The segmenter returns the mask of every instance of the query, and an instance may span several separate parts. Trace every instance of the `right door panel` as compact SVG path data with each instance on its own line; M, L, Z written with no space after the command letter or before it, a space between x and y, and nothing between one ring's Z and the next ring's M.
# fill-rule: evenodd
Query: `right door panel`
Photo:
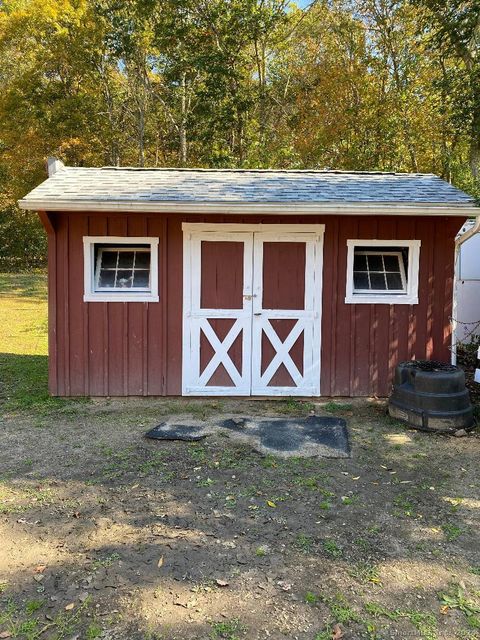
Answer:
M314 396L320 394L320 343L321 275L322 235L314 233L294 233L256 232L254 236L252 352L252 395L283 395Z

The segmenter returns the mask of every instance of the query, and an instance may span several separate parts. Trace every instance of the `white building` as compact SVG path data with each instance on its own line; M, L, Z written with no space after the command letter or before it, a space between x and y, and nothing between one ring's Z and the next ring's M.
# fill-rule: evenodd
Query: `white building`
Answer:
M460 248L456 287L456 304L457 338L458 342L469 341L472 334L480 335L480 233L477 233L462 244ZM462 234L473 226L473 221L468 221L461 230Z

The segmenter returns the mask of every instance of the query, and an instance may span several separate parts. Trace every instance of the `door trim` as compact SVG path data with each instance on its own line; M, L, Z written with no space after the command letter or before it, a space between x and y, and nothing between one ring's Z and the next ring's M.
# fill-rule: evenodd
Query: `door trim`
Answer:
M305 224L301 223L283 224L278 224L258 223L254 224L244 223L198 223L182 222L182 229L184 232L212 232L221 234L227 232L294 232L295 234L312 233L324 234L325 228L325 224Z
M308 236L316 235L314 263L314 286L317 293L313 302L315 309L315 316L313 342L312 350L318 354L318 362L314 362L314 378L315 382L311 397L320 396L321 353L323 276L323 243L325 228L325 224L304 224L300 223L288 224L199 223L183 222L182 226L183 234L183 277L182 332L182 396L206 396L213 395L230 396L246 395L244 388L239 391L234 387L219 391L215 388L195 393L190 389L188 369L192 362L191 353L191 320L193 283L192 272L194 253L194 246L193 237L198 233L206 233L216 239L234 239L235 235L243 233L265 233L273 238L275 233L282 234L290 234L303 240ZM303 391L296 392L291 390L287 392L281 388L270 387L268 395L274 396L279 395L289 396L298 395L307 397ZM284 242L291 239L285 237Z

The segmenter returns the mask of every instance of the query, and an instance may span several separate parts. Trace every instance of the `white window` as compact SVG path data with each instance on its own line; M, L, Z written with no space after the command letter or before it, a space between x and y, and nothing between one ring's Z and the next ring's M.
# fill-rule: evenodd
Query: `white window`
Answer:
M85 288L84 301L151 302L158 301L158 238L97 236L85 236L84 241L84 272Z
M359 240L347 240L347 266L346 303L385 304L418 304L418 284L420 241L414 240Z

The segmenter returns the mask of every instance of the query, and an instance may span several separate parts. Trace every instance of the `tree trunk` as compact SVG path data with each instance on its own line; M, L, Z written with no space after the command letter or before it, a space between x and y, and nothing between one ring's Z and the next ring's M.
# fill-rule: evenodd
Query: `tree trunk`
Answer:
M480 179L480 103L475 108L472 118L471 130L470 153L470 169L473 177L476 181Z
M181 77L181 112L179 132L180 144L180 165L185 166L187 162L187 145L186 122L187 99L186 90L186 73L184 72Z

